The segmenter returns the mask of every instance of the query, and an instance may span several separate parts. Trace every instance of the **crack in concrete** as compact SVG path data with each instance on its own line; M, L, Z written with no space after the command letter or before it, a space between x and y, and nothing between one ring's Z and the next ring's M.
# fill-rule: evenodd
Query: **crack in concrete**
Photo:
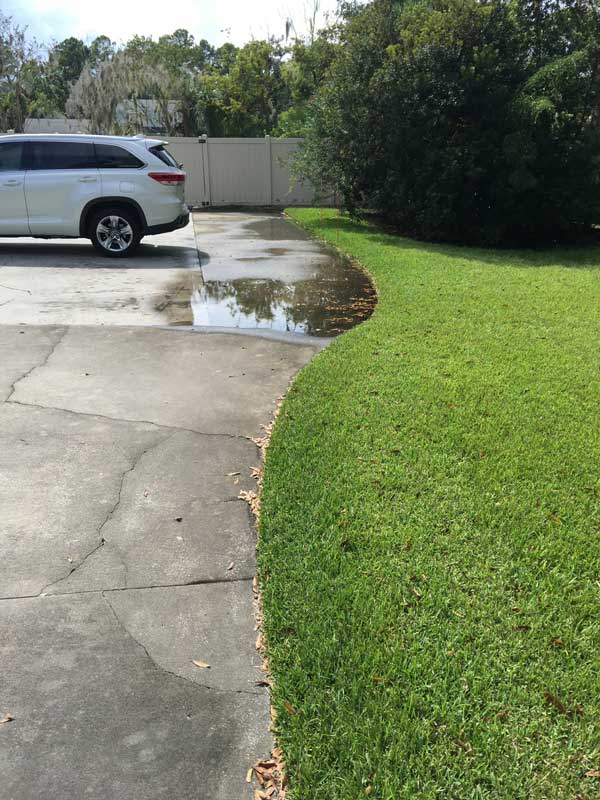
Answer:
M109 608L117 623L132 641L142 649L145 655L155 668L179 680L183 680L197 687L211 691L224 694L245 694L258 697L262 697L264 693L241 689L223 689L192 680L186 676L180 675L168 669L157 662L152 656L144 644L135 637L122 621L111 602L105 595L104 591L100 592L102 598Z
M232 439L238 439L251 442L258 447L254 441L252 436L222 432L207 432L189 428L158 423L149 420L115 417L91 412L75 411L71 409L53 406L49 406L36 403L29 403L21 401L9 399L14 391L14 384L10 394L3 402L8 404L21 406L27 408L35 408L52 411L57 411L77 416L88 417L105 420L111 422L119 422L149 425L159 429L168 430L175 432L180 432L189 433L205 437L220 437ZM31 372L39 367L34 367L15 381L15 384L24 379ZM45 364L40 364L39 368ZM50 357L51 353L47 356Z
M51 346L48 352L41 362L33 366L12 382L8 395L3 402L16 402L10 400L15 391L18 383L25 379L36 370L45 366L57 348L63 341L69 329L68 326L63 326L56 341Z
M12 302L13 302L14 298L10 298L12 299L9 299L0 303L0 307L4 306Z
M0 602L9 601L33 599L48 599L64 597L74 595L100 594L104 592L114 593L144 590L178 588L183 588L191 586L197 586L219 584L227 584L241 582L250 582L254 580L254 574L251 575L227 578L217 578L201 579L180 583L155 584L143 585L136 585L124 587L117 587L98 589L75 589L71 591L58 592L50 594L37 593L28 595L20 595L0 597ZM59 580L55 583L58 583L65 578Z
M9 285L4 284L0 284L0 287L13 291L25 293L31 296L32 294L31 290L11 286Z
M43 594L53 587L70 577L85 564L90 557L107 544L113 547L117 553L125 571L124 580L126 589L128 580L128 567L118 545L105 539L102 533L105 527L111 520L121 504L123 491L127 476L134 472L144 457L155 448L166 442L176 434L173 433L162 438L146 448L134 458L132 463L121 475L117 497L98 529L97 534L100 538L100 542L96 545L76 564L72 566L67 574L43 587L38 596Z

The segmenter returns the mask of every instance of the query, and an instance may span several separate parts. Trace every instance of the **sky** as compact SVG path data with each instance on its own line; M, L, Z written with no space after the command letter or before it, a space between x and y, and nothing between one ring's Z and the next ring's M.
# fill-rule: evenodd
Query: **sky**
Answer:
M309 15L313 0L162 0L69 0L2 0L1 11L22 26L28 26L28 32L44 45L73 35L87 41L103 33L119 44L135 34L156 37L179 28L187 28L197 39L206 38L211 44L219 45L228 40L239 46L253 38L258 39L273 35L278 37L284 35L286 18L291 17L299 33L307 27L305 21ZM336 9L336 0L320 0L320 20Z

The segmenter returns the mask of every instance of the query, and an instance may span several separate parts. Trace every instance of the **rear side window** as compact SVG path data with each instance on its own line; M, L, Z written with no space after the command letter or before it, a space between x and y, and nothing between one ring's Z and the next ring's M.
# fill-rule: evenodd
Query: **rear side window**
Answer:
M103 169L136 168L143 166L143 162L134 155L125 149L116 145L100 144L95 145L97 155L98 167Z
M22 159L23 143L19 141L8 142L0 143L0 172L13 171L18 171L22 169Z
M164 147L164 146L160 145L149 148L149 151L156 156L167 165L171 167L179 168L179 164L169 151Z
M28 168L32 170L57 170L80 169L96 169L96 162L94 150L92 143L74 141L70 142L32 141L29 144Z

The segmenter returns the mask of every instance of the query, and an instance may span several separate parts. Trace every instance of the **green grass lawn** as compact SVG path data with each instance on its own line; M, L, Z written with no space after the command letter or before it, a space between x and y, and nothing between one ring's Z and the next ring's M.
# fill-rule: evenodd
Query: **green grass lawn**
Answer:
M283 405L268 452L261 509L259 560L268 651L275 683L276 732L286 760L292 796L298 800L350 800L367 796L381 800L500 798L504 800L593 800L600 793L600 630L600 247L541 251L490 251L417 243L338 216L336 211L292 210L292 218L362 262L375 278L380 300L372 319L334 341L301 371Z

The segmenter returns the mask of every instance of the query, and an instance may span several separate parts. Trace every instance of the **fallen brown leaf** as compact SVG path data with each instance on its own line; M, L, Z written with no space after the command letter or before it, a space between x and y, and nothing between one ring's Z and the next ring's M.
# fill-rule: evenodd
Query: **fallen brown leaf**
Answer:
M509 708L507 707L506 707L496 714L496 717L498 720L502 720L506 718L509 712Z
M564 642L561 638L557 637L551 640L551 644L556 647L560 648L564 647Z
M547 704L552 706L556 708L559 712L569 716L571 715L571 713L561 700L557 696L553 694L548 691L544 691L544 697Z
M284 700L284 706L285 708L288 713L293 714L297 714L297 709L295 709L293 705L286 700L285 702Z
M462 749L469 755L475 754L474 753L474 751L471 745L467 742L459 738L455 740L461 749Z
M269 770L273 769L276 765L275 759L263 759L265 760L258 761L256 765L259 768L265 770Z
M5 724L10 722L14 720L14 717L9 713L5 713L4 717L0 719L0 724Z
M232 560L227 567L227 571L231 571L234 567L234 563Z
M211 665L207 663L202 661L196 660L192 660L192 662L196 667L204 669L209 669Z
M589 769L591 770L587 770L584 774L585 777L600 777L600 770L596 769Z
M371 795L371 794L373 790L371 785L368 785L364 790L364 794L367 795Z
M253 769L254 768L250 767L247 772L246 777L246 781L247 783L251 783L253 774Z
M239 476L241 473L238 471L234 472L230 472L226 474L228 477Z

